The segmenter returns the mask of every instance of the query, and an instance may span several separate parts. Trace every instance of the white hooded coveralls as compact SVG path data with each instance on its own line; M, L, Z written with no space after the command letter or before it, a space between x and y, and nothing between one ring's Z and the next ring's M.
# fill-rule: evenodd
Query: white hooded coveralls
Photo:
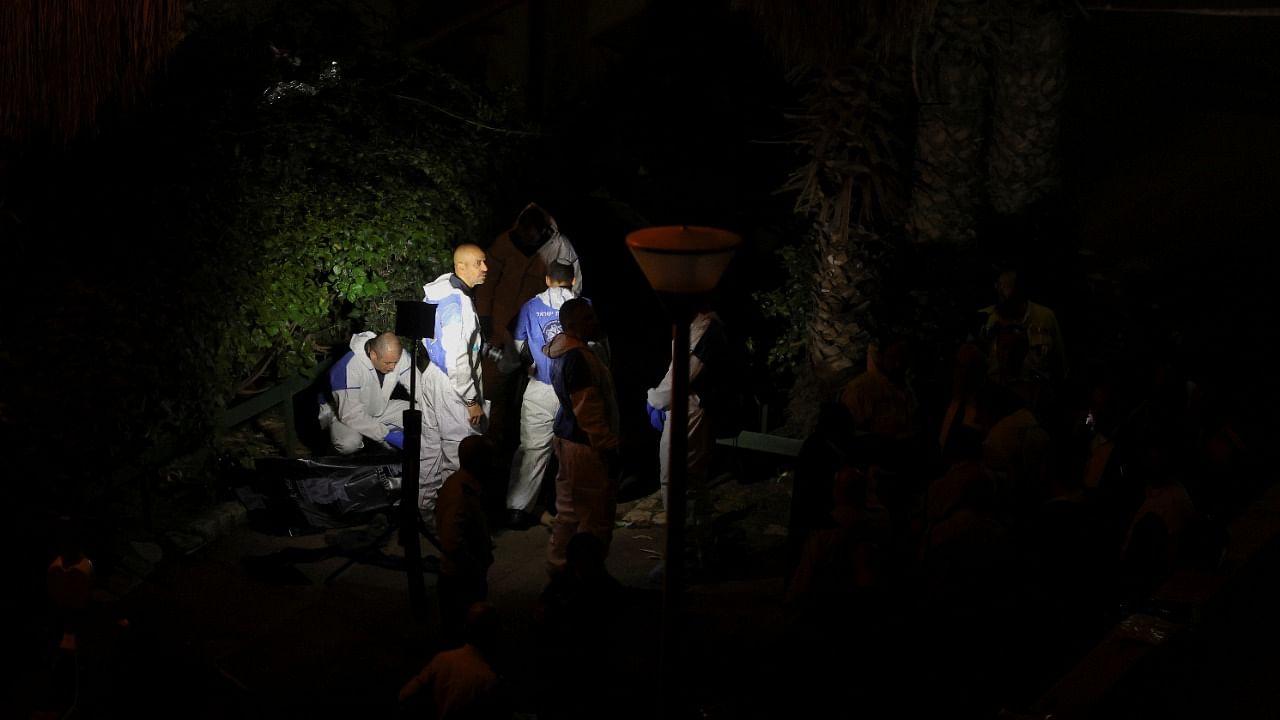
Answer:
M402 353L392 373L380 377L367 353L366 345L377 336L372 332L362 332L351 336L350 349L328 372L333 404L328 408L334 416L329 426L330 438L337 452L344 454L354 453L363 447L365 437L382 444L389 431L403 429L403 412L409 405L407 401L390 398L398 382L409 390L411 364L408 353ZM322 410L322 418L328 414Z
M419 508L434 511L436 497L443 480L459 468L458 447L463 438L483 432L483 425L472 426L467 406L483 400L481 353L483 339L472 296L464 284L450 272L424 286L424 302L436 304L434 337L422 340L431 362L422 375L422 391L424 406L420 462Z

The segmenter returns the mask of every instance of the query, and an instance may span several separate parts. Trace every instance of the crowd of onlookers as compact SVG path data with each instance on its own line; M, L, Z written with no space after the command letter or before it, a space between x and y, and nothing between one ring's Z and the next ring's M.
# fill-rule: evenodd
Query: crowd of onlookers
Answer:
M943 711L950 717L985 717L1001 707L1026 704L1090 648L1125 609L1140 605L1180 568L1212 569L1223 557L1226 525L1262 486L1230 390L1239 379L1187 367L1176 354L1136 356L1129 367L1102 367L1068 355L1055 312L1029 299L1017 271L1004 271L995 282L996 301L949 351L945 393L916 394L919 339L904 331L882 333L868 348L866 368L825 401L795 463L784 571L785 661L774 694L796 709L824 708L829 717ZM548 668L571 683L543 694L539 717L597 717L610 706L617 614L629 593L606 569L617 497L617 402L594 310L571 289L579 274L566 261L536 262L553 225L545 218L507 263L530 262L525 275L543 281L543 290L525 303L533 330L518 325L507 353L524 358L516 384L490 399L481 382L482 366L504 356L488 350L477 321L467 342L435 349L419 383L405 382L413 370L394 334L359 333L330 377L338 407L328 427L335 447L352 453L363 445L404 446L394 386L417 387L424 411L421 507L443 550L437 588L442 650L401 689L402 709L445 717L507 717L513 708L494 665L498 636L497 610L486 602L493 551L485 485L504 485L508 527L527 530L552 456L558 460L548 556L549 582L539 598L536 636ZM692 564L702 562L711 520L708 487L717 413L736 405L724 397L732 386L723 327L717 315L704 307L690 327L687 506ZM660 487L667 507L674 362L646 398L653 429L662 433ZM470 292L487 281L486 254L473 245L455 253L455 273L441 278L474 316ZM51 586L80 588L90 567L68 551L50 567ZM505 452L487 420L505 404ZM448 339L447 313L439 301L434 339ZM442 407L458 406L447 429ZM450 386L456 364L464 393Z
M996 283L997 299L950 357L950 391L938 407L922 406L913 389L913 339L904 333L879 336L870 349L866 368L820 407L816 429L805 441L795 467L785 573L786 669L775 691L796 709L825 707L836 716L879 715L889 712L944 712L950 717L989 717L1002 707L1026 706L1084 655L1125 612L1140 607L1163 582L1182 568L1212 569L1223 558L1226 526L1260 486L1228 391L1235 379L1188 372L1175 355L1140 357L1130 368L1070 367L1054 312L1026 299L1015 272L1004 272ZM604 688L606 608L615 607L622 590L605 570L602 551L583 533L569 547L569 572L557 576L542 598L546 648L559 648L554 660L572 666L587 709L591 688Z
M800 657L815 657L834 644L839 662L802 663L797 673L825 679L832 693L864 709L877 703L947 712L948 716L988 716L1002 706L1028 702L1095 644L1124 608L1138 607L1179 568L1213 568L1224 552L1225 524L1249 500L1258 480L1250 470L1251 455L1227 394L1234 378L1191 375L1175 355L1139 358L1133 368L1070 369L1054 312L1027 299L1012 270L997 280L998 303L982 311L982 321L953 352L951 389L945 407L918 407L908 382L912 342L905 336L885 336L872 347L867 369L821 410L817 431L805 443L795 480L786 600Z

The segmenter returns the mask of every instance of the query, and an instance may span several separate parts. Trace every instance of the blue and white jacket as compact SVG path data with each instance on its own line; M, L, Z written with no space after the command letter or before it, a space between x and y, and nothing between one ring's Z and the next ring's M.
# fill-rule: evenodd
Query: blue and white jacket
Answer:
M446 375L450 384L462 402L469 404L480 401L483 394L481 359L483 338L471 291L452 273L447 273L424 286L424 302L436 304L434 331L435 337L423 340L431 363Z
M527 347L534 362L535 372L531 379L550 385L552 381L551 368L552 363L546 354L546 348L562 330L559 318L559 311L564 302L576 296L571 288L559 287L552 287L528 300L523 306L517 316L514 332L514 338L518 352L522 353Z

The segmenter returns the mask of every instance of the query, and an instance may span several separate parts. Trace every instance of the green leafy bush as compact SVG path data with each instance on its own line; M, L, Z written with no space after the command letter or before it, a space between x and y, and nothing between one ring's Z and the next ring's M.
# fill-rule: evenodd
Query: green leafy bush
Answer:
M264 128L251 143L235 142L230 150L240 158L238 211L225 231L204 238L203 254L213 260L200 271L201 296L221 298L217 313L221 338L217 351L226 356L229 372L243 389L264 375L281 375L305 370L313 364L317 350L344 341L352 330L393 328L395 300L421 298L421 285L449 269L451 248L459 242L480 240L488 230L490 192L497 169L488 158L506 156L516 136L483 127L505 121L505 111L494 105L481 106L455 80L423 70L389 87L351 83L263 111ZM461 121L433 109L444 103L480 118L483 125ZM432 98L431 106L415 100L419 95Z
M487 240L510 217L493 209L509 165L530 135L518 125L508 97L481 89L445 71L401 56L394 43L372 47L387 38L357 23L347 35L327 33L323 53L308 42L309 27L333 28L335 15L319 24L305 14L341 12L343 3L294 3L272 21L206 12L192 22L145 109L116 120L71 149L30 155L26 174L32 179L11 205L22 243L37 256L29 267L51 268L50 281L32 274L20 314L62 354L18 352L13 340L1 349L21 376L33 378L5 401L6 415L36 427L60 428L73 416L76 448L50 492L102 497L183 455L212 448L218 414L237 400L307 370L355 330L393 328L395 301L422 299L421 286L446 270L454 243ZM65 452L66 433L43 433L29 457ZM286 80L314 88L267 102L262 91ZM289 36L300 65L273 57L275 35ZM60 402L49 402L48 387L58 387Z
M783 245L775 249L780 265L779 276L784 279L779 286L752 294L764 317L776 320L781 329L767 350L766 362L769 369L783 376L792 375L806 358L806 333L812 308L811 298L815 263L808 243L801 245Z

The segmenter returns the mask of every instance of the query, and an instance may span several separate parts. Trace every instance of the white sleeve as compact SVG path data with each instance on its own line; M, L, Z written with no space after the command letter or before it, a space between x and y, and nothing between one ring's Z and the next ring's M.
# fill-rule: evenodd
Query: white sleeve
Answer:
M527 302L520 310L516 317L515 327L512 336L517 354L522 353L527 344L527 340L529 336L530 321L529 320L530 310Z
M666 373L657 387L652 388L647 391L647 400L648 404L657 409L664 410L669 409L671 405L672 380L674 367L670 362Z
M458 318L442 327L442 345L448 365L448 377L454 390L463 401L468 402L478 400L478 389L475 385L471 363L473 357L478 358L479 348L472 353L469 343L475 334L474 306L468 299L460 303Z
M649 389L647 393L648 403L655 408L665 410L670 408L672 392L674 364L668 365L668 370L657 387ZM692 353L693 344L691 342L689 358L689 380L690 394L692 394L692 384L699 374L703 366L702 360ZM674 347L672 352L674 357Z

